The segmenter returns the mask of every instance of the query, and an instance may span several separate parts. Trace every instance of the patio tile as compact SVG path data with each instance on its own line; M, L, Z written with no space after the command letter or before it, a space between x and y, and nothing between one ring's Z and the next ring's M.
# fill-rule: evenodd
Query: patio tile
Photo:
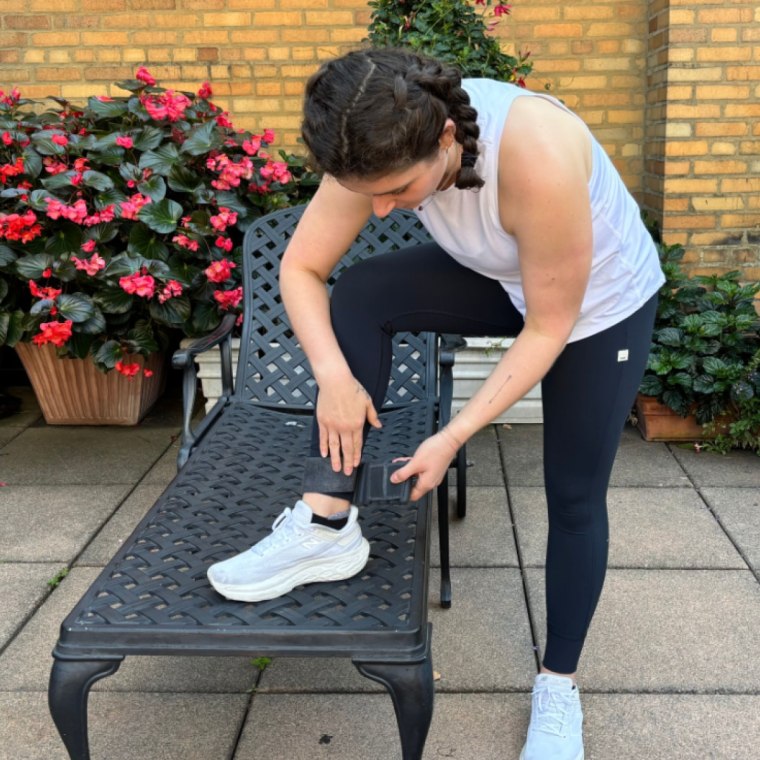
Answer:
M0 616L0 647L4 646L22 622L37 606L50 590L46 582L60 569L60 565L49 563L4 563L0 564L0 586L3 590L3 612Z
M246 692L254 683L256 671L246 658L220 657L127 657L117 673L98 682L93 691L190 692L202 693L221 692ZM50 654L57 640L61 623L97 575L98 568L74 568L29 621L0 657L0 683L4 689L46 691L53 660Z
M704 486L747 487L760 489L760 457L747 450L734 450L725 455L703 451L697 452L691 447L684 447L672 445L671 449L675 457L697 486Z
M608 493L608 508L610 528L609 567L664 568L747 568L745 564L700 498L691 488L611 488ZM527 566L544 566L548 525L545 494L542 488L511 488L510 492L523 562Z
M437 571L431 572L429 618L433 625L432 653L434 668L443 676L437 684L437 691L477 691L530 689L535 672L535 659L521 580L517 570L507 569L481 570L458 568L453 573L454 593L452 607L447 610L440 608L438 592L439 576ZM259 688L260 693L303 692L374 692L383 690L359 673L348 659L326 658L276 658L263 674Z
M750 654L757 651L760 626L760 588L750 571L718 570L613 570L608 571L606 584L587 639L580 665L582 688L597 690L700 692L756 692L760 677L760 659ZM527 570L530 606L543 651L545 637L545 611L543 571Z
M585 722L586 759L591 760L633 760L668 757L680 760L735 760L756 756L760 740L760 696L666 694L608 695L582 694Z
M42 414L31 386L15 386L4 389L11 395L21 399L21 405L18 412L5 418L0 418L0 430L7 428L16 429L25 428L41 420Z
M504 480L498 449L495 430L495 426L488 426L474 435L466 444L466 458L470 465L467 469L467 486L503 486ZM449 481L452 487L455 483L455 470L449 470Z
M44 426L27 429L0 451L0 472L3 480L11 484L66 485L80 484L95 485L137 482L164 452L171 442L172 430L164 428L116 427L62 427Z
M130 490L128 485L64 486L47 486L11 485L0 489L0 561L58 561L67 564L77 555Z
M238 729L246 710L249 697L242 695L178 695L156 694L132 695L92 694L89 709L89 737L92 757L113 760L133 760L138 757L153 760L206 760L229 757L235 745ZM2 757L29 760L69 760L48 711L46 693L0 693L0 725L4 727Z
M360 757L375 760L401 760L400 742L390 697L386 695L262 695L256 694L236 755L235 760L285 760L291 758L302 760L325 757L335 760L355 760ZM439 758L468 758L472 760L489 760L518 757L529 717L529 695L442 694L436 696L433 718L423 756L424 760Z
M22 433L23 428L13 427L0 427L0 449Z
M665 444L644 441L636 429L627 425L623 430L610 481L612 486L690 486L689 480ZM511 428L497 427L509 486L544 486L543 459L543 425L516 425Z
M144 480L124 501L101 529L76 562L77 565L90 565L103 566L107 564L132 532L144 515L153 505L163 490L163 486L145 484Z
M143 479L142 483L157 484L166 487L177 474L177 459L180 443L178 438L168 448L148 471Z
M702 490L702 494L710 506L717 514L719 519L733 540L739 547L755 570L760 572L760 489L736 488L717 488L707 487Z
M453 515L449 525L450 565L454 566L473 567L506 566L516 567L518 563L507 500L504 487L490 487L474 486L467 489L467 516L462 520ZM434 510L435 517L433 534L431 538L431 561L436 568L440 566L437 510Z

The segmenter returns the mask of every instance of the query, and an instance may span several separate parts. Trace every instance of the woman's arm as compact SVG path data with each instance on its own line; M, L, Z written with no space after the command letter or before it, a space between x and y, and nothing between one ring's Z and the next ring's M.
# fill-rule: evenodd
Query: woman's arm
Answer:
M517 239L523 290L526 301L526 316L524 328L481 387L443 431L423 443L407 466L397 473L400 481L414 474L419 476L411 497L416 499L439 483L445 473L453 453L475 433L515 403L545 376L565 346L578 316L590 274L592 250L592 231L588 184L590 172L590 141L582 123L556 106L537 98L523 97L514 102L502 139L499 162L499 201L502 226Z
M305 211L283 257L280 272L280 286L284 304L293 329L308 358L320 391L317 413L320 429L320 448L322 456L330 455L333 468L349 474L359 461L363 426L366 420L379 427L376 412L367 393L354 378L339 347L331 325L328 296L325 284L331 272L371 215L371 200L347 190L327 175Z

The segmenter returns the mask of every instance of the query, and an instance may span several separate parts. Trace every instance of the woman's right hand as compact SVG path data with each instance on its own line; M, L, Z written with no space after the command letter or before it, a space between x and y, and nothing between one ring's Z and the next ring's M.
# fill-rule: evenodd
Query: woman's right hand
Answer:
M364 388L352 375L340 381L333 380L321 383L317 402L316 415L319 427L319 440L321 457L330 457L333 471L338 472L342 469L345 475L350 475L360 461L365 420L376 429L382 426L370 396Z

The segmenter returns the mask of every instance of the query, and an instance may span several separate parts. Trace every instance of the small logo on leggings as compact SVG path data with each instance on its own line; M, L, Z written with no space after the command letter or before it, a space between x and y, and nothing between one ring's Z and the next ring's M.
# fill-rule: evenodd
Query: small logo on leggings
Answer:
M628 349L622 349L624 350L619 350L617 356L617 361L619 362L623 362L627 361L629 357L629 353Z

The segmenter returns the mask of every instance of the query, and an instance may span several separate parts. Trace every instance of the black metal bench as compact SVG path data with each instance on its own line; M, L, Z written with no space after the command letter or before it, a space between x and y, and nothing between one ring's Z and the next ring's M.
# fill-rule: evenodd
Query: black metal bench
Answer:
M175 354L174 364L185 368L185 412L178 474L62 624L49 684L49 708L72 760L88 760L87 707L89 689L96 680L114 673L129 654L313 656L349 656L362 674L387 686L394 702L405 760L420 759L432 715L433 685L427 610L431 495L417 503L360 509L363 533L371 543L370 561L361 575L347 581L298 587L282 598L253 604L226 601L211 588L206 577L207 565L243 550L269 532L273 518L300 496L303 459L307 455L316 386L284 315L277 282L279 261L303 209L282 210L261 219L247 231L244 248L245 316L235 388L232 383L230 336L235 317L228 316L214 334ZM453 352L439 351L437 335L396 335L392 381L382 410L383 428L369 432L363 458L381 461L410 452L449 416ZM375 253L429 241L413 215L396 212L385 220L371 220L333 274L356 260ZM219 344L223 369L223 396L194 431L189 427L197 383L193 355ZM442 569L442 605L449 606L447 493L445 481L438 490ZM463 472L464 452L460 452L457 470Z

